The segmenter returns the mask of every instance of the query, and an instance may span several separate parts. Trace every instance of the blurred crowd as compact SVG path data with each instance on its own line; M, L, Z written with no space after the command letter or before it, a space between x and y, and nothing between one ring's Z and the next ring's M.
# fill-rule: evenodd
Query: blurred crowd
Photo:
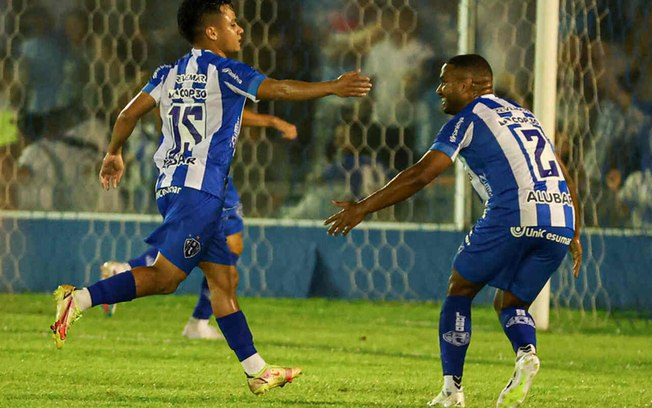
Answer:
M299 132L298 142L283 141L269 130L244 130L231 173L241 193L246 215L266 217L321 218L333 211L329 203L332 198L361 198L422 156L447 118L439 109L439 98L435 93L441 64L457 52L458 5L446 0L285 0L276 2L249 0L234 2L245 33L240 59L266 74L281 79L329 80L348 70L359 69L373 78L374 88L369 97L359 101L326 98L306 104L260 103L249 108L274 114L297 125ZM157 146L158 134L155 115L140 124L125 153L128 169L123 188L111 193L101 192L96 178L99 165L118 111L141 88L156 67L179 57L189 49L176 31L176 3L147 0L63 0L56 2L33 0L0 0L0 137L0 208L30 210L156 212L153 191L155 172L151 158ZM558 127L556 142L561 155L578 178L586 225L616 227L644 227L652 225L652 64L650 60L652 6L643 0L594 0L584 9L576 9L576 1L561 0ZM476 49L494 65L497 92L531 108L534 52L535 0L481 1L477 13ZM454 174L445 174L413 200L378 215L379 219L419 222L453 222Z

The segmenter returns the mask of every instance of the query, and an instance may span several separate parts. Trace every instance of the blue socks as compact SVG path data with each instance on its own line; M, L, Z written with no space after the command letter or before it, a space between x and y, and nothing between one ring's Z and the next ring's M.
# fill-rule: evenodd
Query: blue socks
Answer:
M93 307L99 304L112 304L129 301L133 300L136 296L136 287L134 277L131 271L128 271L123 273L119 273L109 278L96 282L87 288L90 293Z
M443 303L440 315L439 330L440 353L443 371L443 375L450 375L458 377L462 377L465 357L471 338L471 307L472 299L461 296L447 296Z
M527 310L523 308L510 307L502 310L500 314L500 320L506 335L510 341L515 352L517 352L519 348L531 344L536 346L536 328L534 320Z
M213 313L210 298L210 291L207 282L206 278L203 278L197 303L195 307L192 315L195 319L202 320L208 320Z
M216 319L217 323L221 330L230 347L235 353L240 362L257 353L253 343L253 337L248 325L245 317L241 310L229 315Z

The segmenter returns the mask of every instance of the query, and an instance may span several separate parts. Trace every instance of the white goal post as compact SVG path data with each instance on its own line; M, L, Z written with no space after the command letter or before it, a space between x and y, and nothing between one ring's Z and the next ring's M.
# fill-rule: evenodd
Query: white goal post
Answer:
M547 136L555 143L556 119L557 77L557 65L559 26L559 0L547 0L545 1L537 1L536 18L536 35L533 113L540 121ZM549 329L550 291L550 281L548 281L530 309L539 330L545 330Z

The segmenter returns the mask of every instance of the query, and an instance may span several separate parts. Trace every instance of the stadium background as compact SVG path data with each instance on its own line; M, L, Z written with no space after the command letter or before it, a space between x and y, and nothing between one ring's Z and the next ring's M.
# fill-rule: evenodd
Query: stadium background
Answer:
M411 200L377 214L346 238L328 238L320 220L331 213L330 199L361 197L422 156L445 119L434 91L442 62L458 52L461 35L471 37L474 50L488 58L495 71L496 91L531 108L534 95L536 4L534 0L488 0L452 2L441 0L388 0L282 1L251 0L235 2L245 34L240 58L273 78L328 80L347 70L359 68L374 78L374 91L367 99L343 102L330 97L313 103L263 103L248 106L263 113L272 113L298 125L299 141L287 142L271 129L243 130L231 172L242 197L246 219L245 252L238 266L241 274L240 292L247 296L365 298L395 300L437 300L443 297L451 259L470 224L481 214L481 205L453 169ZM174 60L189 49L176 33L176 2L137 0L68 0L56 2L29 0L0 0L0 292L49 292L61 281L84 285L99 278L99 266L104 260L130 258L145 248L142 239L157 224L151 159L157 138L153 122L145 121L130 140L128 173L119 192L104 193L96 182L97 168L116 114L158 65ZM567 306L597 318L616 310L633 310L649 316L652 310L650 265L652 261L652 158L651 4L643 0L560 0L558 45L556 147L579 183L583 209L585 261L580 279L573 282L567 262L552 280L552 302L558 312ZM179 292L195 292L201 274L195 272ZM456 197L462 197L462 207L455 207ZM486 302L491 294L485 292L479 301Z

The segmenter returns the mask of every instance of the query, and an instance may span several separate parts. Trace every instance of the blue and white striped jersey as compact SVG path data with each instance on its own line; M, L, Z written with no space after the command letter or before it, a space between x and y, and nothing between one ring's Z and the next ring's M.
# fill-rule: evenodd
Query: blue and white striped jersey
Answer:
M574 210L568 187L554 154L554 146L545 135L539 122L531 112L515 103L492 95L484 95L476 99L444 125L436 137L431 149L441 151L454 160L459 155L464 161L474 189L485 201L485 212L477 225L532 226L553 226L574 228Z
M257 102L256 96L260 83L265 79L264 75L245 64L219 56L207 50L192 49L190 53L181 58L174 64L159 67L143 90L152 96L159 106L162 123L162 141L154 156L154 160L159 170L156 190L171 187L187 187L203 191L224 198L226 180L241 126L242 112L247 98Z

